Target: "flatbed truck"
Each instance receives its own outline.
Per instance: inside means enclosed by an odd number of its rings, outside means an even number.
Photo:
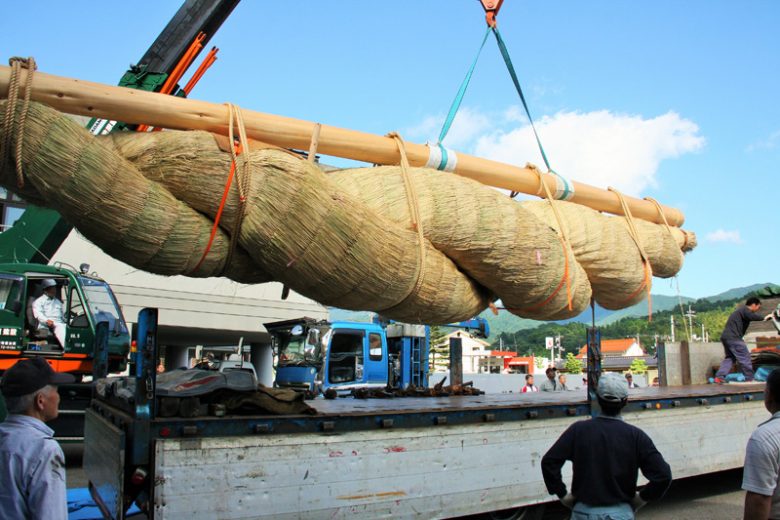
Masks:
[[[129,401],[97,396],[87,411],[84,463],[91,493],[107,518],[123,518],[125,509],[135,501],[150,518],[292,519],[337,518],[443,518],[524,508],[531,516],[554,498],[545,491],[540,468],[540,459],[557,437],[572,423],[596,413],[586,392],[523,393],[421,398],[311,400],[316,415],[264,415],[185,418],[162,418],[154,415],[154,323],[139,316],[139,323],[146,332],[138,352],[136,399]],[[768,417],[762,401],[762,384],[642,388],[632,391],[623,417],[648,433],[671,466],[675,479],[741,467],[746,443],[753,428]],[[569,479],[571,468],[567,464],[563,473]]]

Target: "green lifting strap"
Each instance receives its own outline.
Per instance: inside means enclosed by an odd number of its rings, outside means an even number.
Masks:
[[[447,161],[447,152],[441,144],[448,133],[462,102],[479,58],[488,36],[491,31],[494,33],[498,46],[531,125],[537,144],[548,171],[562,180],[563,186],[563,192],[561,198],[565,200],[571,195],[571,188],[569,182],[552,168],[550,164],[536,128],[506,46],[497,26],[488,26],[478,51],[453,101],[440,133],[437,145],[441,148],[442,159],[438,169],[443,169]],[[513,191],[512,198],[517,194]]]

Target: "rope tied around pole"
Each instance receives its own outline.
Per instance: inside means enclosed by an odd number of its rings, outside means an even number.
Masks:
[[[6,109],[3,121],[4,134],[0,140],[0,166],[4,165],[8,160],[11,153],[11,145],[14,129],[16,134],[15,161],[18,188],[23,189],[25,184],[22,163],[23,141],[23,134],[29,106],[32,89],[32,79],[37,66],[33,57],[24,58],[18,57],[13,57],[8,60],[11,70]],[[14,117],[19,96],[21,69],[27,69],[24,98],[19,119],[15,122]]]
[[[404,142],[401,136],[396,132],[389,132],[386,137],[394,139],[398,147],[400,158],[401,175],[404,185],[410,218],[411,229],[416,232],[418,240],[418,248],[417,263],[415,273],[415,282],[410,291],[396,304],[389,308],[382,310],[387,311],[396,308],[420,291],[424,277],[426,258],[426,252],[424,232],[419,212],[419,203],[416,191],[409,171],[411,167],[409,163]]]
[[[567,301],[568,310],[572,310],[571,278],[568,253],[570,247],[568,239],[568,233],[565,227],[563,218],[561,216],[556,205],[556,201],[552,195],[547,184],[544,182],[543,173],[535,167],[531,170],[537,175],[540,187],[537,193],[543,191],[558,224],[559,228],[557,232],[563,246],[565,263],[564,266],[564,275],[566,287]]]
[[[241,109],[231,103],[226,103],[229,114],[229,143],[235,142],[234,128],[238,128],[238,146],[243,152],[240,156],[240,163],[237,147],[231,146],[230,151],[233,164],[236,164],[236,175],[238,194],[238,207],[231,234],[230,245],[224,266],[230,265],[235,250],[237,245],[246,210],[250,177],[250,157],[249,142],[247,137]]]
[[[651,295],[652,277],[652,267],[645,251],[640,241],[639,234],[630,209],[622,193],[613,187],[608,187],[608,190],[615,193],[623,210],[624,216],[628,225],[629,234],[633,240],[637,247],[644,266],[644,277],[643,282],[638,289],[629,296],[629,300],[631,299],[642,290],[645,289],[647,293],[648,303],[648,321],[652,321],[652,299]],[[662,219],[666,220],[661,210]],[[671,231],[667,225],[667,230]]]

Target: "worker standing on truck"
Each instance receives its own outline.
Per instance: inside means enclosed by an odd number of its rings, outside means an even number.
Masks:
[[[754,375],[750,354],[743,339],[751,321],[757,321],[768,320],[772,318],[772,314],[761,316],[757,313],[761,306],[759,298],[751,297],[746,300],[745,306],[741,306],[730,315],[722,333],[720,339],[724,347],[725,357],[716,373],[714,381],[719,384],[724,383],[726,375],[731,371],[734,362],[738,362],[746,382],[753,381]]]
[[[38,323],[38,328],[47,331],[53,331],[60,345],[64,348],[65,344],[66,325],[64,320],[62,303],[57,297],[57,284],[55,280],[51,279],[45,279],[40,283],[44,293],[33,302],[33,314]]]
[[[52,437],[54,431],[44,423],[57,418],[60,399],[56,385],[73,382],[75,378],[71,374],[56,373],[42,357],[19,361],[4,373],[0,386],[9,415],[0,426],[0,518],[62,520],[68,519],[66,492],[65,459],[61,447]]]
[[[576,422],[567,429],[543,457],[541,465],[543,477],[548,491],[558,496],[564,505],[572,509],[571,520],[593,520],[607,518],[618,520],[633,519],[635,511],[649,501],[661,498],[668,488],[672,479],[670,468],[649,437],[640,429],[623,421],[620,412],[627,402],[628,390],[626,379],[615,373],[603,373],[597,385],[597,397],[602,414],[592,419]],[[573,461],[573,475],[571,491],[567,493],[567,488],[562,479],[561,469],[566,460]],[[650,482],[638,493],[636,484],[639,469]]]
[[[762,520],[780,518],[780,487],[777,483],[780,479],[780,370],[776,369],[767,377],[764,395],[764,403],[767,410],[771,413],[772,417],[757,427],[748,441],[744,466],[742,487],[746,492],[744,511],[744,520]]]

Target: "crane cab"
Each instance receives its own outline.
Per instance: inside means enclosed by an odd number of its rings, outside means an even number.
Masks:
[[[87,273],[88,267],[80,272],[60,264],[54,266],[35,264],[0,264],[0,371],[7,369],[23,357],[45,356],[55,371],[72,373],[78,375],[90,374],[95,351],[96,327],[99,322],[108,322],[108,370],[112,372],[125,370],[130,340],[128,328],[110,286],[99,277]],[[64,345],[45,324],[40,324],[33,314],[34,301],[43,294],[43,280],[53,280],[56,284],[55,296],[62,304],[62,319],[65,325]]]

